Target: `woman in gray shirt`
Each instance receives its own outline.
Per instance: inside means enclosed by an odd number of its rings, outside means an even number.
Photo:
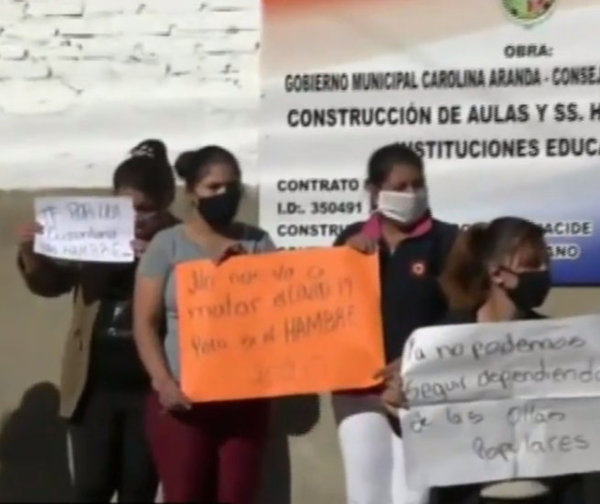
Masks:
[[[269,401],[265,399],[222,402],[192,403],[184,395],[179,385],[180,367],[175,268],[178,263],[202,259],[221,261],[232,254],[266,252],[275,248],[267,232],[234,221],[242,194],[241,173],[237,160],[231,153],[217,146],[210,146],[180,155],[175,165],[177,173],[183,180],[194,210],[185,223],[159,233],[150,244],[139,265],[136,281],[134,312],[136,341],[141,358],[151,378],[154,391],[149,400],[147,415],[148,432],[152,451],[163,486],[165,500],[171,502],[227,502],[233,504],[255,504],[256,500],[263,452],[268,431]],[[160,337],[161,322],[167,320],[166,338],[162,341]]]

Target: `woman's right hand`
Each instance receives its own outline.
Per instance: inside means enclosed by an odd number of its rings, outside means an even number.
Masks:
[[[167,411],[185,411],[191,409],[191,403],[187,397],[183,393],[178,383],[174,379],[169,378],[155,385],[155,389],[158,395],[160,404]]]
[[[381,395],[381,400],[388,413],[397,417],[399,408],[406,409],[408,405],[404,393],[400,376],[399,376],[385,383],[385,387]]]
[[[43,233],[43,228],[37,221],[31,221],[33,222],[24,223],[20,225],[17,229],[17,236],[18,242],[20,247],[27,248],[31,247],[35,239],[36,235]]]
[[[388,412],[394,416],[397,416],[398,409],[407,407],[407,403],[403,388],[401,373],[402,363],[400,357],[389,364],[375,375],[375,379],[382,380],[384,388],[381,395],[382,402]]]
[[[346,241],[346,245],[350,247],[359,252],[366,254],[370,254],[376,252],[378,245],[377,240],[371,238],[362,232],[359,232],[351,237]]]

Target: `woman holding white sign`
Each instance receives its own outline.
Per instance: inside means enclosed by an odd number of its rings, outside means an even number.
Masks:
[[[349,245],[363,252],[378,252],[380,256],[384,343],[387,362],[393,362],[400,356],[405,342],[414,329],[436,323],[446,314],[447,305],[437,279],[444,266],[446,258],[458,232],[459,227],[433,219],[430,211],[423,162],[415,152],[402,144],[391,144],[375,150],[368,163],[367,186],[374,211],[370,219],[349,226],[336,240],[335,245]],[[369,390],[349,391],[332,395],[345,471],[347,502],[366,504],[425,504],[428,499],[428,489],[408,488],[405,480],[402,441],[396,419],[387,414],[380,400],[381,387]]]
[[[512,217],[497,218],[488,224],[474,225],[460,235],[450,255],[447,266],[442,276],[442,284],[448,298],[452,311],[442,324],[485,323],[544,318],[535,309],[543,304],[551,288],[548,253],[543,229],[530,221]],[[584,504],[581,479],[577,476],[565,476],[532,481],[516,481],[482,485],[465,485],[433,489],[431,504],[476,504],[482,501],[508,500],[523,502],[534,502],[558,504]]]
[[[69,435],[73,461],[75,496],[77,502],[109,502],[116,491],[119,502],[150,502],[154,500],[158,484],[156,472],[144,432],[145,399],[149,388],[149,381],[137,354],[133,338],[132,301],[136,263],[115,264],[58,262],[34,252],[33,243],[36,234],[43,231],[37,222],[23,226],[20,231],[19,269],[29,289],[37,295],[49,298],[72,293],[74,300],[72,323],[66,344],[62,369],[60,414],[69,420]],[[138,145],[127,159],[113,172],[114,195],[131,197],[136,215],[136,240],[132,245],[137,257],[142,254],[147,243],[156,232],[177,222],[168,209],[174,198],[175,184],[165,147],[160,141],[152,140]]]
[[[231,504],[256,504],[262,461],[269,426],[269,399],[237,401],[192,403],[180,389],[180,355],[176,282],[176,266],[181,263],[205,259],[221,262],[232,254],[267,252],[275,248],[268,234],[260,229],[234,221],[242,196],[241,171],[237,160],[229,151],[217,146],[208,146],[197,151],[183,153],[174,166],[185,183],[188,197],[193,210],[186,222],[157,234],[142,259],[136,281],[135,306],[135,336],[140,355],[151,378],[155,393],[151,394],[148,405],[148,433],[163,488],[164,497],[167,502],[227,502]],[[167,322],[166,340],[161,338],[161,322],[165,317]]]

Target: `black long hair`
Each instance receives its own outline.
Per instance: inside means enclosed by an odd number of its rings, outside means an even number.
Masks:
[[[241,169],[238,161],[234,154],[221,146],[210,145],[194,151],[187,151],[182,153],[177,159],[175,163],[175,170],[180,179],[185,183],[187,189],[191,190],[204,176],[208,167],[216,163],[220,163],[229,166],[237,177],[241,179]]]
[[[502,264],[506,259],[522,253],[525,266],[540,267],[549,261],[546,245],[544,228],[526,219],[508,216],[495,219],[488,223],[481,223],[473,225],[459,235],[451,251],[441,279],[442,286],[453,309],[468,310],[477,308],[485,302],[491,287],[491,282],[487,268],[493,263]]]
[[[130,152],[130,156],[117,167],[113,175],[113,187],[115,191],[125,187],[129,187],[140,191],[147,195],[158,205],[162,207],[170,207],[175,197],[175,180],[172,167],[169,163],[166,146],[161,140],[149,139],[138,143]]]

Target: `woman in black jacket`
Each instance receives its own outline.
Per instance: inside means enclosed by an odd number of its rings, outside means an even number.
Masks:
[[[369,158],[366,184],[371,200],[373,211],[368,220],[350,225],[338,237],[335,246],[348,245],[362,252],[373,252],[379,255],[381,287],[381,311],[383,323],[383,335],[386,363],[397,361],[408,336],[417,328],[434,324],[446,314],[447,306],[438,279],[458,231],[458,226],[435,219],[429,205],[424,163],[417,154],[405,145],[391,144],[377,149]],[[427,502],[428,488],[408,488],[401,469],[404,463],[402,440],[396,419],[388,416],[379,399],[380,386],[365,390],[352,390],[334,393],[332,399],[345,472],[347,503],[364,503],[423,504]]]

